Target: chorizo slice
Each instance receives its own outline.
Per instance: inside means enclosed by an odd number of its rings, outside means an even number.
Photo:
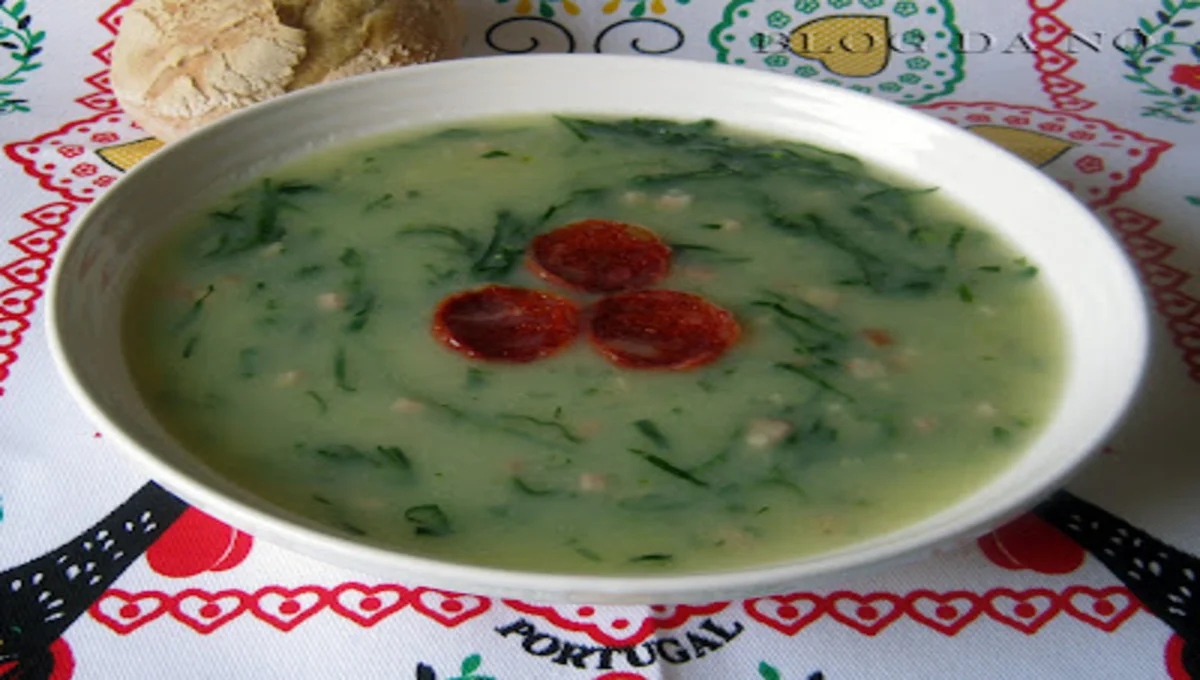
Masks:
[[[625,368],[642,369],[688,370],[714,362],[738,342],[742,330],[732,313],[697,295],[669,290],[647,290],[613,295],[597,301],[588,311],[590,322],[589,338],[596,350],[612,363]]]
[[[447,347],[475,359],[515,363],[527,363],[552,355],[570,345],[579,333],[579,307],[572,301],[552,293],[508,286],[492,285],[452,295],[441,302],[434,314],[433,333],[436,339]]]
[[[589,219],[570,224],[534,238],[530,245],[526,260],[527,266],[535,275],[553,284],[588,293],[607,294],[647,288],[662,280],[670,270],[672,251],[653,232],[640,226],[607,220]]]

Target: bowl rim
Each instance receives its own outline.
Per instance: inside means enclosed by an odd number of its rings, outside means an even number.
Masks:
[[[806,584],[889,566],[974,537],[1021,513],[1065,483],[1124,421],[1144,385],[1149,357],[1150,316],[1143,284],[1118,241],[1078,199],[1041,172],[1003,148],[935,117],[885,100],[833,86],[729,64],[631,55],[569,54],[526,54],[461,58],[358,76],[306,88],[239,110],[189,134],[137,164],[87,208],[60,245],[46,290],[48,302],[45,324],[53,362],[72,399],[109,439],[154,480],[192,505],[290,549],[322,559],[337,555],[338,566],[371,564],[368,570],[415,578],[423,585],[438,584],[484,594],[511,595],[556,601],[645,603],[706,602],[718,597],[767,593],[790,584]],[[140,444],[113,415],[94,401],[73,366],[82,359],[67,349],[63,326],[64,269],[96,214],[121,197],[121,189],[156,171],[173,149],[209,144],[245,121],[267,116],[278,109],[302,107],[306,101],[350,90],[370,89],[377,82],[408,79],[443,72],[574,65],[582,60],[646,72],[648,67],[675,77],[702,78],[708,74],[819,95],[821,99],[891,116],[947,133],[995,163],[1018,164],[1030,185],[1041,185],[1059,205],[1084,211],[1097,239],[1121,267],[1107,273],[1136,294],[1138,323],[1127,331],[1133,334],[1137,364],[1118,404],[1104,423],[1058,458],[1055,466],[1023,493],[996,504],[986,514],[914,540],[889,540],[894,531],[829,552],[762,565],[708,572],[647,575],[598,576],[489,567],[431,558],[353,540],[326,530],[295,514],[252,505],[189,475]],[[323,142],[304,154],[331,148]],[[429,126],[433,121],[422,120],[416,127]]]

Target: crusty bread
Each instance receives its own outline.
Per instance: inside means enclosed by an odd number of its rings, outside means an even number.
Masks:
[[[458,57],[463,41],[462,17],[454,0],[135,0],[126,10],[114,48],[111,77],[114,93],[125,111],[149,133],[168,142],[240,108],[307,86],[392,67]]]

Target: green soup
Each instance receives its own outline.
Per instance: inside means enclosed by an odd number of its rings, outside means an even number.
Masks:
[[[732,569],[832,550],[900,528],[949,506],[1004,469],[1045,423],[1057,400],[1064,359],[1056,310],[1035,266],[928,187],[906,187],[853,158],[805,145],[760,139],[707,122],[546,118],[496,121],[382,139],[309,157],[240,189],[172,235],[148,260],[129,302],[125,328],[129,361],[150,407],[182,443],[222,475],[271,502],[361,540],[460,563],[561,572],[611,574]],[[430,332],[436,308],[449,296],[492,283],[554,292],[585,306],[601,298],[557,287],[532,274],[524,259],[531,238],[592,217],[641,225],[672,247],[670,273],[654,287],[697,294],[735,315],[740,339],[713,363],[689,370],[637,370],[610,363],[582,335],[565,349],[542,360],[516,364],[473,359],[445,346]]]

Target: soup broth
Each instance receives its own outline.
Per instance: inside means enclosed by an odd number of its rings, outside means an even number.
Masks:
[[[852,157],[797,143],[772,141],[709,123],[545,117],[494,121],[388,137],[307,157],[237,190],[167,238],[140,272],[126,310],[126,349],[139,389],[169,431],[213,469],[255,494],[343,535],[458,563],[570,573],[675,573],[740,568],[829,551],[901,528],[957,502],[1009,465],[1048,419],[1057,399],[1064,360],[1056,309],[1035,265],[932,188],[899,183]],[[697,365],[648,368],[615,361],[593,337],[596,308],[615,293],[580,291],[529,266],[531,240],[582,220],[605,220],[644,228],[668,248],[668,269],[644,288],[690,293],[729,315],[738,334]],[[444,300],[491,285],[542,292],[579,306],[579,327],[559,350],[520,363],[469,355],[432,331]]]

